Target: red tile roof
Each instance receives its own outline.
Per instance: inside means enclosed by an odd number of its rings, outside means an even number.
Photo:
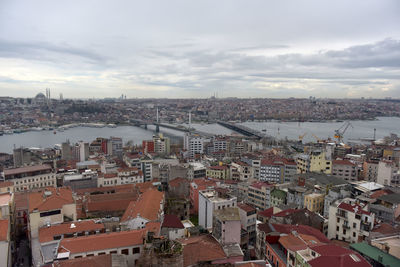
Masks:
[[[49,211],[53,210],[60,209],[65,205],[70,204],[74,204],[74,200],[72,196],[72,192],[70,188],[63,187],[61,188],[53,188],[51,187],[41,191],[29,193],[28,199],[29,213],[35,210],[42,211]],[[46,196],[44,192],[51,192],[51,196]]]
[[[9,228],[9,222],[6,218],[6,220],[0,220],[0,241],[7,241],[8,234]]]
[[[171,215],[165,214],[164,217],[163,224],[162,222],[162,227],[169,228],[185,229],[182,223],[178,217],[176,215],[172,214]]]
[[[97,223],[93,220],[86,220],[82,221],[63,223],[55,225],[51,225],[50,227],[45,226],[39,229],[39,239],[40,243],[43,243],[53,241],[55,236],[66,234],[81,233],[81,232],[101,230],[105,230],[105,227],[103,223]]]
[[[252,207],[244,203],[237,203],[237,207],[247,212],[254,211],[255,211],[255,208]]]
[[[87,201],[84,204],[85,208],[88,212],[99,211],[124,211],[128,206],[130,202],[138,199],[138,194],[135,192],[120,192],[122,193],[107,194],[91,195],[87,197]]]
[[[276,232],[282,233],[286,233],[287,234],[293,232],[291,231],[295,231],[301,234],[304,234],[313,236],[317,238],[319,242],[325,243],[329,243],[330,241],[325,235],[318,230],[310,226],[302,225],[297,225],[277,224],[272,224],[272,225]]]
[[[178,187],[183,183],[189,183],[188,179],[180,177],[178,177],[174,179],[168,182],[170,183],[168,185],[171,187]]]
[[[208,167],[209,169],[214,170],[226,170],[229,168],[225,165],[221,166],[212,166]]]
[[[261,216],[270,218],[273,214],[273,212],[274,208],[272,207],[269,208],[263,211],[258,212],[257,214]]]
[[[333,160],[332,165],[344,165],[355,166],[356,164],[348,160]]]
[[[273,217],[285,217],[294,213],[302,211],[301,209],[296,209],[290,208],[279,212],[275,214],[273,214]]]
[[[327,244],[328,245],[318,245],[310,248],[322,256],[320,256],[308,262],[312,266],[337,267],[354,267],[352,266],[358,267],[371,266],[361,255],[354,251],[349,249],[344,248],[339,246]]]
[[[80,258],[72,259],[59,261],[55,261],[52,266],[53,267],[112,267],[112,255],[114,254],[106,254],[104,255],[95,256]]]
[[[62,239],[59,246],[59,252],[63,249],[70,252],[72,254],[95,251],[99,251],[117,248],[124,247],[139,245],[143,244],[147,231],[146,229],[137,230],[125,231],[109,233],[86,236],[71,238]]]
[[[155,233],[155,236],[160,236],[161,227],[161,223],[159,222],[149,222],[145,225],[145,229],[149,230],[148,231],[148,232],[152,232]]]
[[[160,204],[164,199],[164,193],[159,191],[155,189],[149,189],[142,194],[137,201],[130,202],[122,218],[121,217],[121,222],[127,221],[140,215],[140,217],[145,218],[150,221],[154,221],[157,220],[160,213]]]
[[[191,266],[197,263],[207,261],[213,261],[222,259],[226,259],[227,257],[224,251],[219,243],[210,235],[201,235],[199,236],[191,237],[187,239],[178,240],[183,244],[184,248],[183,252],[184,262],[184,266]]]
[[[251,187],[261,189],[263,187],[272,187],[275,185],[265,182],[264,182],[258,181],[260,182],[256,182],[250,185]]]
[[[362,214],[370,215],[370,212],[363,210],[361,206],[357,204],[350,204],[343,202],[338,206],[338,208],[343,209],[349,211],[353,213]]]

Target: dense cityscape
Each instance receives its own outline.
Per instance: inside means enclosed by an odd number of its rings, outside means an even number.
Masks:
[[[190,1],[178,0],[118,0],[108,1],[0,0],[0,267],[400,267],[400,0],[279,1],[213,0]]]
[[[3,266],[97,266],[96,262],[111,266],[233,266],[310,266],[366,266],[399,266],[400,148],[400,139],[395,133],[380,140],[370,139],[347,144],[342,141],[349,125],[348,119],[373,119],[377,116],[399,116],[399,102],[394,100],[254,99],[129,99],[77,100],[51,99],[49,89],[44,96],[41,92],[33,98],[1,98],[1,135],[17,134],[26,131],[64,131],[71,127],[99,127],[99,137],[89,142],[81,141],[75,143],[68,140],[53,147],[43,148],[15,147],[12,154],[0,153],[0,216],[1,258]],[[283,120],[347,120],[336,132],[335,140],[320,139],[307,143],[301,139],[283,142],[235,123],[239,121],[268,119]],[[125,125],[148,127],[137,122],[157,125],[152,138],[137,144],[123,141],[123,136],[101,136],[101,127],[118,127]],[[206,123],[218,121],[233,132],[229,136],[198,132],[190,127],[191,120]],[[162,133],[164,123],[172,125],[186,122],[189,113],[189,126],[175,127],[184,133],[174,141]]]

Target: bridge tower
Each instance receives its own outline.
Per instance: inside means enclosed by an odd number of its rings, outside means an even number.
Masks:
[[[159,110],[157,106],[156,121],[156,133],[159,133]]]

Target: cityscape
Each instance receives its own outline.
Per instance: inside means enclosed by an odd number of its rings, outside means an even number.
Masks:
[[[295,1],[179,1],[56,1],[40,0],[34,3],[26,0],[0,2],[0,158],[0,267],[339,267],[400,267],[400,64],[400,4],[396,1]]]

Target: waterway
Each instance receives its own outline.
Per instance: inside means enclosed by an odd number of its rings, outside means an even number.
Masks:
[[[135,144],[141,144],[142,140],[151,139],[155,132],[155,126],[149,126],[147,130],[139,127],[129,126],[121,126],[114,128],[99,128],[81,127],[71,128],[55,134],[51,131],[34,131],[18,134],[6,135],[0,136],[0,152],[11,153],[15,144],[16,147],[52,147],[56,144],[60,144],[65,141],[76,142],[81,140],[89,143],[98,137],[105,137],[107,138],[111,136],[122,137],[124,143],[131,141]],[[342,126],[344,122],[288,122],[268,121],[266,122],[245,122],[240,124],[256,130],[261,131],[271,136],[281,139],[287,138],[289,139],[298,140],[299,136],[305,134],[303,141],[316,141],[316,137],[321,139],[325,139],[329,137],[333,138],[334,130]],[[352,126],[347,129],[344,140],[346,142],[353,139],[368,138],[372,138],[374,133],[374,127],[376,130],[376,138],[379,139],[394,133],[400,135],[400,118],[394,117],[380,117],[376,120],[372,121],[351,121]],[[214,134],[223,134],[230,135],[235,133],[217,124],[192,124],[192,127],[199,131]],[[172,143],[182,140],[183,132],[161,128],[161,132],[173,138]]]

